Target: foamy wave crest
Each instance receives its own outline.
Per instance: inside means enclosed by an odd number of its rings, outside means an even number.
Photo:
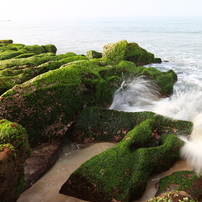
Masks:
[[[202,113],[199,113],[193,120],[193,127],[190,138],[188,139],[187,139],[184,137],[180,137],[185,143],[183,147],[181,149],[181,156],[189,162],[192,167],[197,173],[201,173],[202,171]]]
[[[119,111],[126,111],[131,112],[144,111],[147,107],[147,111],[149,111],[153,106],[153,101],[159,100],[160,95],[158,86],[154,81],[145,79],[144,75],[133,79],[124,80],[119,88],[115,92],[112,104],[109,109],[113,109]]]
[[[113,102],[110,108],[115,110],[122,111],[132,112],[145,111],[151,111],[161,115],[169,117],[173,119],[181,120],[185,120],[193,122],[193,127],[192,132],[189,139],[184,137],[180,137],[185,143],[181,150],[181,156],[188,161],[196,172],[199,173],[202,171],[202,93],[200,90],[184,91],[176,91],[171,97],[167,98],[160,98],[159,88],[153,81],[145,79],[144,77],[139,77],[132,80],[123,81],[119,89],[115,92]]]
[[[193,140],[187,140],[189,141],[185,142],[184,147],[183,145],[180,151],[182,159],[183,158],[188,162],[196,173],[201,173],[202,169],[202,142],[200,142]]]

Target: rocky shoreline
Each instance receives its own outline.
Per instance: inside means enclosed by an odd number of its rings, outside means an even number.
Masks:
[[[28,188],[46,172],[56,161],[61,148],[65,140],[73,140],[78,143],[110,141],[119,142],[116,146],[100,154],[81,165],[70,177],[62,187],[60,193],[74,196],[84,200],[97,201],[130,201],[138,198],[143,194],[148,177],[155,172],[162,172],[172,166],[179,158],[179,150],[183,143],[175,135],[190,135],[192,123],[184,121],[174,121],[161,116],[157,116],[151,112],[133,113],[119,112],[107,109],[113,98],[113,94],[123,77],[134,77],[143,75],[147,79],[152,79],[158,86],[162,97],[168,96],[172,94],[174,84],[177,80],[177,74],[172,70],[163,72],[151,67],[146,68],[142,66],[155,62],[160,63],[161,59],[155,58],[153,54],[148,52],[135,43],[129,43],[125,40],[112,44],[108,44],[103,47],[103,52],[89,51],[84,56],[69,52],[65,54],[56,55],[57,48],[53,45],[37,45],[29,46],[22,44],[14,44],[12,40],[0,40],[0,120],[0,153],[1,157],[0,176],[0,183],[3,188],[0,192],[0,201],[16,201],[22,191]],[[160,198],[173,199],[178,194],[180,200],[187,196],[189,200],[197,201],[201,197],[200,190],[201,177],[192,172],[186,174],[177,172],[177,178],[181,180],[175,182],[176,186],[172,186],[169,190],[165,189],[168,185],[160,181]],[[159,142],[154,146],[155,137],[154,133],[160,137]],[[189,182],[190,176],[192,176],[195,192]],[[159,201],[158,197],[148,201]],[[174,182],[170,180],[169,185]],[[172,175],[169,179],[174,179]],[[9,194],[12,189],[13,193]]]

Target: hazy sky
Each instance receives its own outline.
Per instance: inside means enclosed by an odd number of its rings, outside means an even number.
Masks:
[[[0,20],[4,19],[28,19],[55,18],[59,18],[102,17],[112,17],[145,16],[202,16],[202,0],[1,0]]]

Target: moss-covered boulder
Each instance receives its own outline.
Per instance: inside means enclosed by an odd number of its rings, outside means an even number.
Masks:
[[[131,130],[137,125],[143,121],[149,118],[155,119],[155,131],[161,136],[166,134],[170,134],[183,135],[187,136],[191,133],[192,123],[187,121],[183,121],[170,119],[160,115],[156,115],[151,112],[136,112],[134,113],[117,111],[95,107],[88,107],[83,110],[75,124],[73,133],[72,138],[75,142],[81,143],[98,142],[105,141],[114,142],[118,142]]]
[[[198,175],[194,172],[190,171],[178,171],[170,175],[165,177],[160,180],[159,185],[159,190],[157,194],[157,196],[160,195],[165,192],[176,191],[184,191],[189,194],[189,195],[198,199],[199,200],[201,199],[202,195],[202,176]]]
[[[123,40],[113,44],[106,44],[103,48],[103,56],[112,60],[116,63],[120,62],[121,60],[125,60],[134,62],[137,66],[140,66],[152,63],[156,61],[153,54],[140,47],[137,43],[129,43],[125,40]]]
[[[0,187],[1,185],[0,194],[0,201],[10,202],[12,201],[16,201],[22,191],[24,187],[24,175],[23,164],[25,160],[30,154],[30,148],[28,143],[27,134],[24,128],[20,125],[16,123],[8,121],[4,119],[0,121]]]
[[[86,52],[86,56],[88,59],[101,58],[102,58],[102,53],[92,50],[90,50]]]
[[[174,135],[165,135],[161,137],[158,147],[150,147],[152,143],[152,134],[155,129],[155,119],[148,119],[142,122],[138,125],[125,136],[122,141],[112,148],[92,158],[83,164],[74,172],[64,184],[60,190],[60,193],[83,199],[83,200],[108,202],[115,201],[131,201],[142,196],[147,183],[148,178],[152,173],[164,171],[173,165],[179,157],[179,148],[183,143]]]
[[[4,40],[0,40],[0,45],[1,43],[5,43],[8,44],[6,43],[11,44],[13,43],[13,40],[9,39],[2,39]]]

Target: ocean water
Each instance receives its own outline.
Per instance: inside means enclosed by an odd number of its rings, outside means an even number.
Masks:
[[[57,54],[72,52],[79,54],[84,54],[89,50],[95,50],[101,52],[104,45],[108,43],[113,43],[124,39],[130,42],[135,42],[147,50],[155,54],[154,55],[170,62],[154,66],[163,71],[170,69],[172,69],[177,72],[180,79],[177,85],[181,83],[184,85],[193,85],[202,87],[201,81],[202,79],[202,17],[135,17],[133,18],[108,18],[82,19],[38,20],[26,20],[0,21],[0,39],[13,39],[14,43],[22,43],[28,45],[32,45],[37,44],[41,45],[46,44],[54,44],[57,48]]]
[[[202,120],[201,116],[202,110],[202,17],[137,17],[135,18],[107,18],[85,19],[71,19],[30,21],[26,20],[20,21],[0,21],[0,39],[13,39],[14,43],[22,43],[28,45],[35,45],[54,44],[57,48],[57,54],[72,52],[79,54],[84,54],[89,50],[94,50],[102,52],[102,47],[108,43],[114,43],[124,39],[130,42],[136,42],[143,48],[155,54],[155,57],[160,57],[164,62],[160,64],[154,64],[146,65],[155,67],[162,71],[166,71],[172,69],[178,74],[178,80],[174,87],[174,92],[172,96],[159,101],[153,100],[145,101],[144,97],[135,95],[135,98],[125,92],[121,94],[113,101],[112,107],[115,101],[119,104],[116,110],[131,111],[139,111],[150,110],[173,118],[187,120],[195,122],[195,127],[192,134],[195,139],[191,138],[190,140],[185,139],[186,144],[182,151],[185,159],[191,162],[192,166],[197,172],[201,171],[202,166],[201,147],[202,143],[201,139],[202,133]],[[126,84],[131,86],[134,91],[134,82],[123,81],[122,86]],[[45,201],[45,192],[42,197],[36,201]],[[141,101],[140,105],[137,104],[136,100]],[[34,193],[30,190],[30,196]],[[124,103],[120,101],[124,99]],[[197,115],[198,119],[194,119]]]

